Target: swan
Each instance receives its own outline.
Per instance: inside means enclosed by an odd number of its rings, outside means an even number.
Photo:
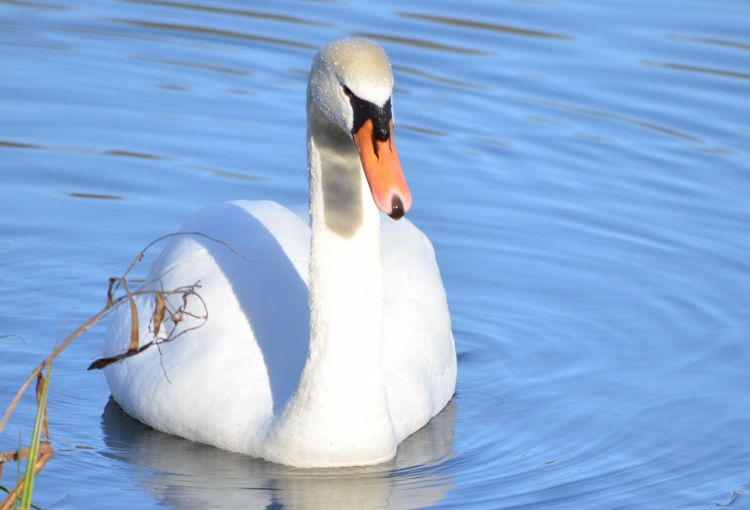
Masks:
[[[413,202],[395,149],[392,107],[393,77],[389,60],[380,45],[362,38],[348,38],[329,43],[315,55],[307,86],[309,211],[296,211],[269,201],[236,201],[210,206],[196,213],[180,228],[184,235],[172,237],[153,263],[142,289],[173,289],[197,283],[200,299],[185,304],[179,294],[167,297],[169,307],[187,306],[179,320],[164,320],[159,333],[152,322],[155,295],[140,295],[134,300],[138,310],[140,346],[157,339],[157,346],[107,366],[104,371],[113,398],[126,413],[159,431],[294,467],[338,467],[376,464],[394,459],[398,443],[422,427],[446,405],[456,391],[456,356],[447,301],[432,245],[420,230],[403,217]],[[130,342],[131,309],[123,305],[113,312],[104,343],[104,356],[125,352]]]

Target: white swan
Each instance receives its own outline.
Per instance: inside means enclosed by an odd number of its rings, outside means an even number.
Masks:
[[[106,377],[114,398],[128,414],[157,429],[203,443],[298,467],[326,467],[374,464],[393,459],[399,442],[423,426],[446,405],[455,391],[456,357],[446,298],[430,241],[407,220],[395,221],[380,214],[378,208],[397,220],[409,209],[412,199],[395,152],[391,101],[393,78],[388,58],[378,45],[365,39],[344,39],[325,46],[315,57],[308,83],[307,101],[310,189],[309,220],[273,202],[236,201],[206,208],[188,220],[181,230],[202,232],[232,247],[198,236],[173,237],[154,264],[144,287],[171,289],[201,281],[199,293],[209,311],[207,323],[189,332],[203,321],[185,314],[181,323],[164,322],[160,336],[188,331],[178,338],[106,367]],[[104,351],[107,356],[127,350],[131,328],[129,307],[121,306],[111,320]],[[152,298],[138,298],[141,345],[154,339],[150,320],[154,306]],[[188,306],[198,316],[204,309],[195,299]]]

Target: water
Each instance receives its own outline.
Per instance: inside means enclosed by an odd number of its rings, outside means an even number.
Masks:
[[[66,334],[103,306],[107,277],[120,274],[145,243],[176,228],[196,209],[219,200],[270,198],[289,205],[306,201],[304,94],[306,74],[316,47],[347,34],[367,34],[384,44],[396,68],[395,106],[400,156],[416,201],[411,218],[434,242],[450,302],[459,358],[458,393],[446,412],[401,446],[398,459],[386,466],[340,472],[295,470],[210,448],[152,431],[128,418],[111,402],[103,375],[84,370],[99,354],[104,325],[96,326],[63,354],[54,367],[49,412],[52,441],[57,453],[38,479],[35,500],[45,508],[382,508],[444,507],[467,508],[750,508],[750,349],[750,226],[750,8],[743,0],[706,2],[481,1],[412,5],[392,1],[351,3],[290,1],[261,4],[160,1],[59,2],[21,0],[0,3],[0,334],[21,336],[1,339],[0,408],[4,409],[25,375]],[[35,404],[27,397],[0,438],[0,451],[12,450],[30,438]],[[6,463],[2,483],[13,485],[16,466]]]

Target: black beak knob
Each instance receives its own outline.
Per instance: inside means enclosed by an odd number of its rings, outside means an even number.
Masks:
[[[400,197],[395,194],[392,199],[392,209],[389,215],[392,218],[397,220],[404,216],[405,212],[403,203]]]

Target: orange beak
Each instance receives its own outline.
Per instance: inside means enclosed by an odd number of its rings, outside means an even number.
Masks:
[[[395,146],[394,137],[394,125],[392,119],[389,123],[389,131],[390,135],[386,141],[377,140],[373,132],[374,128],[372,119],[367,119],[353,135],[354,141],[357,146],[364,172],[376,206],[392,218],[399,219],[410,209],[412,202],[411,193],[406,183]]]

